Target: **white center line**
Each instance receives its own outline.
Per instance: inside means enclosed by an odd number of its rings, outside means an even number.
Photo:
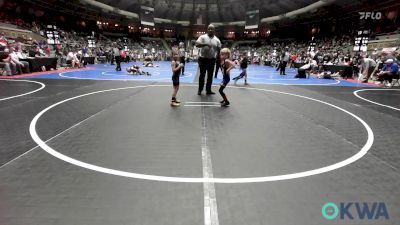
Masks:
[[[200,105],[183,105],[186,107],[203,107],[201,106],[208,107],[221,107],[221,105],[216,105],[212,104],[214,105],[199,104]]]
[[[220,105],[220,103],[218,102],[183,102],[186,104],[215,104]]]
[[[205,225],[219,225],[217,205],[216,194],[214,183],[210,182],[203,182],[204,196],[204,219]],[[203,177],[206,178],[213,178],[213,171],[212,167],[211,156],[209,148],[207,144],[207,135],[206,122],[205,109],[206,108],[202,107],[202,136],[201,143],[202,155]]]

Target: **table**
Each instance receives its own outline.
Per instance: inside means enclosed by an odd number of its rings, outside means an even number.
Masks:
[[[22,61],[26,61],[29,63],[30,69],[31,72],[35,72],[42,71],[42,66],[44,66],[46,67],[46,71],[50,70],[51,68],[56,69],[57,69],[57,62],[58,58],[51,58],[43,57],[39,57],[37,58],[33,58],[19,59]]]
[[[95,62],[95,57],[83,57],[82,60],[86,63],[90,64],[94,64]]]
[[[295,69],[296,67],[297,69],[300,68],[306,64],[307,63],[296,63],[296,62],[293,64]]]
[[[329,72],[334,73],[339,72],[340,76],[342,77],[351,78],[353,75],[353,67],[344,65],[343,66],[335,65],[323,65],[324,72],[325,71],[331,71]]]
[[[265,66],[272,66],[272,62],[268,60],[265,60],[264,63]]]

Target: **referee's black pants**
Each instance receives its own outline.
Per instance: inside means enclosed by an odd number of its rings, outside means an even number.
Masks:
[[[204,86],[205,76],[207,72],[206,92],[209,93],[213,91],[211,91],[212,81],[213,83],[214,68],[216,61],[216,59],[215,58],[211,58],[211,59],[199,57],[199,64],[200,70],[199,81],[199,85],[198,92],[200,92],[203,90]]]
[[[115,56],[115,60],[117,65],[116,70],[117,71],[121,71],[121,56]]]
[[[182,75],[184,75],[185,70],[185,66],[186,62],[185,63],[185,58],[186,57],[182,56],[180,58],[180,63],[184,64],[183,65],[182,69],[181,70]]]

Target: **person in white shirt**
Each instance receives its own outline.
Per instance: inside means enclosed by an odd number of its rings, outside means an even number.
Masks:
[[[21,45],[20,45],[16,47],[16,54],[19,59],[26,59],[27,57],[28,56],[24,53],[23,53]]]
[[[78,58],[77,59],[77,54],[72,51],[71,51],[67,54],[66,61],[67,59],[67,64],[71,64],[72,68],[73,67],[77,66],[80,67],[80,62]]]
[[[362,80],[363,83],[367,83],[372,73],[377,65],[377,63],[372,58],[368,58],[360,56],[359,60],[360,70],[361,75],[360,75],[359,79]]]
[[[199,55],[199,65],[200,71],[199,80],[198,95],[200,95],[204,87],[205,74],[207,73],[206,94],[209,95],[215,94],[211,89],[213,78],[214,71],[214,67],[216,62],[217,53],[221,48],[221,43],[219,39],[215,35],[215,27],[211,23],[208,27],[208,33],[200,36],[196,42],[196,48],[200,48]]]
[[[30,73],[29,64],[28,62],[24,61],[20,61],[18,55],[16,51],[15,53],[15,49],[11,47],[10,50],[10,54],[11,60],[15,63],[17,72],[19,74],[26,73]]]

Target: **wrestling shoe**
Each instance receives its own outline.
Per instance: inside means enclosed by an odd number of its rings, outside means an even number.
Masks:
[[[225,100],[221,105],[222,107],[226,107],[230,105],[230,102],[228,101],[225,102]]]
[[[171,101],[171,104],[169,104],[173,107],[179,107],[180,105],[181,104],[174,101]]]

